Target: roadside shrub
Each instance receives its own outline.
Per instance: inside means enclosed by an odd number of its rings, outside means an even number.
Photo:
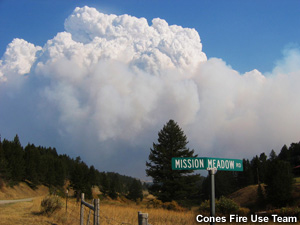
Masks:
[[[169,210],[178,211],[184,211],[184,209],[180,206],[179,205],[176,201],[170,201],[172,202],[167,202],[163,203],[162,207],[165,209]]]
[[[216,202],[216,211],[223,215],[229,215],[227,214],[237,213],[239,209],[239,207],[237,203],[236,203],[232,200],[223,196],[217,201]]]
[[[161,208],[169,210],[178,211],[184,211],[186,210],[175,201],[174,200],[170,202],[164,202],[164,203],[160,200],[156,199],[152,199],[147,202],[147,208]]]
[[[62,208],[62,204],[58,196],[48,196],[42,200],[41,205],[41,212],[45,214],[50,215],[54,213],[56,211],[61,209]]]
[[[153,199],[147,202],[147,208],[162,208],[163,204],[161,200],[155,199]]]
[[[216,212],[217,215],[227,216],[227,215],[235,213],[240,215],[242,216],[246,216],[249,214],[250,210],[246,208],[240,208],[239,205],[232,200],[223,196],[220,199],[216,200],[215,204]],[[207,215],[210,211],[210,202],[209,200],[205,200],[205,201],[201,203],[199,210],[202,212],[200,213],[207,213]]]

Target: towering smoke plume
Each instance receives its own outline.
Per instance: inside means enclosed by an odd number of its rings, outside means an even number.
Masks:
[[[182,127],[190,141],[189,147],[193,148],[201,156],[230,157],[250,157],[261,152],[270,150],[300,139],[300,102],[298,98],[300,94],[300,55],[297,49],[286,50],[283,59],[277,63],[273,71],[264,75],[255,69],[245,74],[240,74],[220,59],[214,58],[207,59],[203,52],[200,38],[196,30],[173,25],[169,26],[167,22],[157,18],[149,25],[146,19],[133,17],[128,15],[105,15],[92,7],[77,8],[65,21],[65,31],[58,34],[41,48],[21,39],[14,39],[9,45],[0,62],[0,127],[7,133],[16,132],[32,141],[36,140],[56,146],[61,153],[84,155],[83,158],[100,169],[127,172],[136,176],[143,176],[145,163],[152,143],[157,137],[157,133],[169,119],[174,119]]]

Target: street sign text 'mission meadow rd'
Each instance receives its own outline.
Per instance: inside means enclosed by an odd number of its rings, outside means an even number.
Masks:
[[[172,158],[172,169],[175,170],[204,170],[216,168],[217,170],[232,171],[243,171],[243,160],[237,159],[214,158],[202,157],[200,158],[196,157],[192,158]]]

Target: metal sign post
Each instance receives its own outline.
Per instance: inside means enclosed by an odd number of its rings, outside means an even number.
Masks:
[[[217,169],[215,168],[207,168],[208,171],[210,176],[211,184],[211,188],[210,205],[210,215],[211,217],[215,218],[215,175],[217,171]],[[210,225],[215,225],[215,223],[213,220],[211,223],[210,221]]]

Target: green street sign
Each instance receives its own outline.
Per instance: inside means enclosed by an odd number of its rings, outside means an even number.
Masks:
[[[172,169],[175,170],[209,170],[215,168],[218,170],[229,171],[243,171],[243,160],[237,159],[214,158],[203,157],[199,158],[198,157],[190,158],[184,158],[180,157],[182,158],[172,158]]]

